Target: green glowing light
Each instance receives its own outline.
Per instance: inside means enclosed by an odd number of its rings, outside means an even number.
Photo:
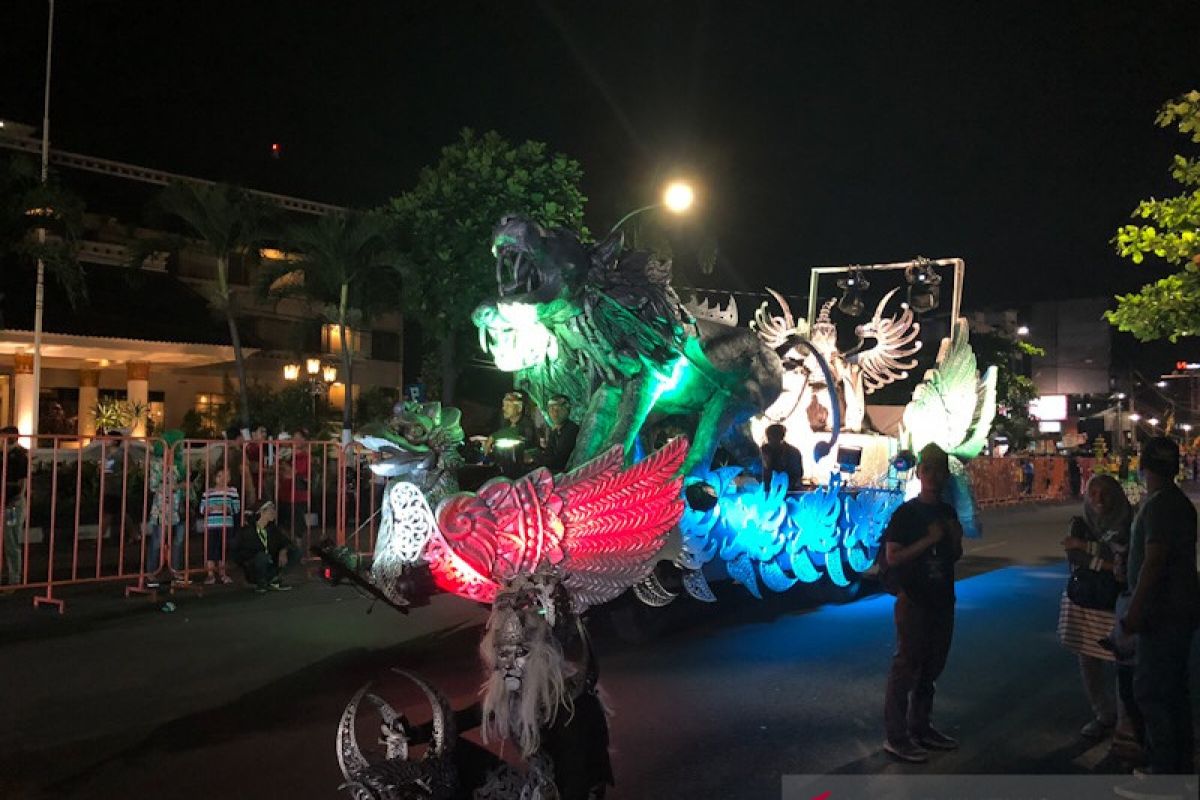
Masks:
[[[500,438],[495,440],[494,446],[499,449],[511,449],[523,444],[525,440],[521,439]]]

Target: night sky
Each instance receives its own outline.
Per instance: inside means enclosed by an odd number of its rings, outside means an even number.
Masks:
[[[543,141],[583,162],[590,226],[603,230],[629,208],[653,201],[656,182],[681,170],[704,181],[702,221],[722,245],[718,273],[703,280],[728,288],[805,290],[810,265],[960,255],[968,259],[967,302],[974,306],[1125,291],[1157,274],[1118,260],[1107,243],[1139,198],[1175,192],[1167,170],[1171,153],[1186,147],[1184,138],[1156,128],[1153,114],[1164,100],[1200,85],[1200,4],[1194,0],[916,3],[520,2],[125,2],[121,0],[58,0],[51,127],[55,147],[342,204],[368,207],[407,189],[463,126]],[[35,123],[40,119],[46,4],[37,0],[9,0],[0,7],[0,116]],[[270,159],[270,143],[280,142],[284,158]]]

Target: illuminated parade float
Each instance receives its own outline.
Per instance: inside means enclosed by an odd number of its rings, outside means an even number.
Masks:
[[[460,492],[456,478],[463,435],[457,410],[432,404],[399,404],[389,424],[355,438],[376,455],[372,470],[386,479],[379,536],[369,571],[357,572],[345,551],[321,555],[403,610],[426,573],[440,589],[493,606],[481,652],[486,673],[482,704],[454,714],[438,691],[411,674],[434,707],[434,722],[424,730],[410,730],[388,703],[364,687],[347,707],[338,732],[338,756],[348,787],[356,797],[600,797],[611,778],[607,757],[607,724],[595,692],[596,664],[580,614],[628,591],[649,605],[666,605],[678,596],[663,585],[662,570],[678,569],[683,590],[700,601],[715,601],[708,579],[728,575],[756,597],[825,579],[844,588],[872,569],[889,515],[914,490],[914,453],[934,442],[951,455],[953,503],[968,535],[978,535],[973,500],[962,464],[982,451],[995,410],[995,368],[980,373],[958,310],[964,267],[960,259],[813,270],[807,319],[796,317],[783,296],[771,292],[777,307],[764,303],[743,327],[735,302],[683,304],[670,284],[671,267],[645,251],[626,251],[618,231],[592,246],[567,229],[547,230],[527,219],[509,215],[494,230],[498,294],[473,312],[482,348],[543,408],[558,394],[570,399],[580,430],[566,473],[555,475],[542,466],[517,479],[494,478],[474,493]],[[919,316],[937,306],[941,269],[954,277],[949,331],[919,381],[913,375],[921,349]],[[770,425],[786,426],[786,439],[800,450],[808,486],[796,486],[780,471],[764,482],[758,444]],[[497,759],[476,770],[463,759],[489,760],[454,734],[465,725],[518,746],[529,768],[521,774]],[[386,758],[371,762],[359,748],[354,724],[364,699],[381,713]],[[868,321],[854,327],[854,346],[844,348],[834,318],[862,315],[869,276],[903,279],[879,298]],[[868,396],[915,382],[890,431],[873,421]],[[843,297],[817,302],[820,276],[838,275]],[[407,746],[418,741],[431,743],[424,760],[409,760]]]

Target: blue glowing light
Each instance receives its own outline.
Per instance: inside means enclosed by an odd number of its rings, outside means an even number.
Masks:
[[[834,585],[849,586],[854,577],[868,571],[874,564],[883,530],[894,509],[903,501],[902,490],[846,487],[835,474],[829,485],[808,492],[788,495],[786,474],[775,474],[768,486],[755,482],[739,483],[740,468],[717,469],[699,477],[714,488],[719,502],[708,512],[686,509],[679,524],[693,569],[719,556],[725,562],[729,574],[755,597],[761,597],[759,581],[773,592],[787,591],[798,583],[814,583],[827,576]]]

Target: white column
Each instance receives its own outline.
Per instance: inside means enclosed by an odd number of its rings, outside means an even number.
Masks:
[[[28,448],[32,446],[31,436],[36,433],[33,429],[35,422],[36,397],[33,364],[34,359],[32,354],[15,353],[14,358],[14,419],[20,433],[22,446]]]
[[[132,362],[127,362],[127,401],[132,405],[138,405],[148,412],[148,396],[150,363],[146,362]],[[131,434],[136,437],[144,437],[146,433],[146,418],[144,414],[135,421]]]
[[[96,421],[93,411],[98,401],[99,369],[86,367],[79,370],[79,385],[77,427],[78,434],[82,437],[93,437],[96,432]]]

